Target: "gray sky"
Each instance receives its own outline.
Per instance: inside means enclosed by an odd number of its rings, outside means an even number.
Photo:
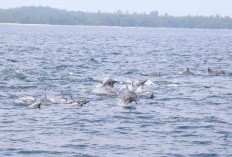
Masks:
[[[144,12],[148,13],[155,10],[159,11],[160,14],[168,13],[168,14],[176,16],[193,15],[202,15],[206,16],[218,14],[224,16],[228,16],[232,17],[232,0],[0,0],[0,8],[11,8],[23,6],[49,6],[55,8],[65,9],[75,11],[83,11],[96,12],[99,10],[103,12],[114,12],[118,10],[127,11],[130,13],[135,12],[141,13]]]

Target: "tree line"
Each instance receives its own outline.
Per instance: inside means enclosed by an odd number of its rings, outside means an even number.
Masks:
[[[77,11],[70,11],[58,9],[47,7],[37,7],[31,6],[29,7],[25,7],[6,9],[0,9],[0,23],[10,23],[33,24],[41,24],[64,25],[77,25],[100,26],[110,26],[133,27],[155,27],[178,28],[189,28],[212,29],[232,29],[232,18],[227,16],[223,17],[219,15],[209,16],[183,16],[177,17],[171,16],[167,14],[163,15],[159,15],[159,11],[153,11],[149,13],[131,13],[119,11],[112,13],[104,13],[99,11],[96,13]]]

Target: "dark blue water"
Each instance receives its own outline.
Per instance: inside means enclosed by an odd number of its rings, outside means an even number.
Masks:
[[[0,156],[44,156],[48,157],[67,156],[95,156],[99,157],[108,156],[145,156],[180,157],[185,156],[198,157],[227,157],[232,156],[232,74],[232,31],[228,30],[161,29],[143,28],[84,27],[64,26],[34,26],[12,25],[0,25],[0,138]],[[135,109],[126,109],[116,104],[119,99],[96,95],[92,91],[100,81],[108,77],[122,81],[147,79],[155,83],[150,86],[145,85],[144,90],[148,90],[154,93],[154,99],[140,99]],[[75,108],[69,104],[59,103],[41,106],[41,109],[29,109],[27,105],[14,103],[17,99],[24,97],[34,97],[41,98],[46,93],[48,98],[60,97],[60,89],[68,97],[71,93],[74,97],[89,99],[89,103],[80,108]],[[207,67],[217,70],[224,70],[227,75],[207,75]],[[185,70],[187,66],[195,75],[193,76],[183,76],[179,73]],[[146,73],[159,71],[162,73],[162,77],[155,77],[142,75]],[[115,83],[117,89],[123,84]]]

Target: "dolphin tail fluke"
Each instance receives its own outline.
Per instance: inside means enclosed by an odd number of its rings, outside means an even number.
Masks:
[[[211,72],[213,70],[209,68],[208,67],[208,72]]]

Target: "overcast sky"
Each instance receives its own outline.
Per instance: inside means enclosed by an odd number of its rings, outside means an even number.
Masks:
[[[136,12],[141,13],[145,12],[148,13],[155,10],[159,11],[160,14],[168,13],[168,14],[176,16],[193,15],[202,15],[206,16],[218,14],[224,16],[228,16],[232,17],[232,0],[0,0],[0,8],[11,8],[25,6],[49,6],[55,8],[65,9],[75,11],[81,11],[96,12],[99,10],[103,12],[114,12],[118,10],[124,11],[128,11],[129,13]]]

